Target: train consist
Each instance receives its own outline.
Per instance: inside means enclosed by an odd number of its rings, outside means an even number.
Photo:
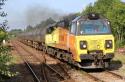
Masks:
[[[114,43],[114,39],[113,35],[111,31],[110,23],[107,19],[103,17],[98,14],[92,13],[91,13],[84,16],[80,16],[69,22],[65,20],[58,22],[54,24],[49,25],[47,28],[43,29],[36,30],[29,32],[24,33],[19,35],[20,40],[24,43],[37,49],[42,50],[47,53],[64,61],[68,63],[72,64],[81,68],[108,68],[110,64],[111,59],[114,57],[114,47],[115,47]]]

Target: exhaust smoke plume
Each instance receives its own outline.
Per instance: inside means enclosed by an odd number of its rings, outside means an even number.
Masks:
[[[29,7],[29,9],[27,9],[26,14],[27,24],[30,25],[34,26],[35,25],[41,22],[42,21],[43,21],[51,17],[53,19],[56,21],[59,20],[63,15],[64,17],[64,14],[58,10],[56,10],[46,7],[38,5],[36,6]]]

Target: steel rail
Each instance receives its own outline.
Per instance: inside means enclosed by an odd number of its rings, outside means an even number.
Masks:
[[[65,80],[65,76],[62,75],[57,71],[53,68],[47,64],[46,63],[46,59],[45,54],[43,55],[42,53],[43,59],[44,57],[44,62],[40,60],[37,56],[34,55],[34,57],[45,65],[57,74],[64,80]],[[33,55],[33,53],[29,52],[30,51],[26,49],[21,45],[19,46],[22,46],[23,50],[24,48],[25,50],[26,51],[31,54]],[[68,74],[68,73],[67,72],[67,74]]]
[[[61,64],[60,62],[59,65],[63,70],[67,76],[68,78],[67,79],[71,78],[69,74],[68,74],[66,70]]]
[[[89,76],[88,77],[94,80],[95,81],[102,82],[106,82],[102,80],[88,73],[84,71],[85,74]]]
[[[40,62],[42,70],[41,71],[43,74],[44,80],[45,82],[49,82],[48,77],[47,79],[47,75],[44,68],[46,68],[42,65],[44,65],[44,61],[42,61],[36,56],[28,50],[21,45],[19,44],[17,45],[21,46],[21,49],[22,47],[25,51],[33,56]]]
[[[31,73],[34,78],[36,82],[41,82],[40,79],[39,79],[34,71],[31,66],[26,59],[22,56],[20,55],[23,54],[19,51],[21,50],[17,50],[19,49],[15,46],[14,46],[17,51],[19,54],[19,55],[24,62],[27,67]],[[15,43],[12,44],[17,45]]]
[[[45,69],[44,64],[40,65],[42,66],[42,71],[44,79],[45,82],[49,82],[48,78],[47,80],[47,75]]]
[[[113,72],[109,71],[105,71],[105,72],[117,77],[120,79],[121,79],[125,80],[125,77],[122,76]]]
[[[62,75],[57,71],[53,68],[47,64],[45,64],[45,65],[57,74],[64,80],[65,80],[65,77]]]

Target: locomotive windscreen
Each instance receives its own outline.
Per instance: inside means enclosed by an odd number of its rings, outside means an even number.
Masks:
[[[89,20],[81,21],[79,22],[80,34],[110,34],[111,32],[108,22],[100,19],[96,20]]]

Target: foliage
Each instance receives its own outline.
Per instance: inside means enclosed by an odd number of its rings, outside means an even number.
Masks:
[[[82,15],[87,14],[85,13],[95,12],[99,13],[106,17],[107,18],[108,18],[111,23],[112,30],[115,37],[116,41],[118,44],[118,46],[123,45],[123,41],[125,40],[125,31],[124,33],[125,29],[124,30],[125,26],[125,3],[124,3],[119,0],[97,0],[93,5],[91,4],[88,5],[84,11],[83,9]]]
[[[34,29],[33,28],[31,25],[29,25],[26,27],[26,31],[30,31]]]
[[[7,22],[9,21],[5,20],[4,19],[3,23],[0,24],[0,45],[4,39],[6,39],[7,32],[6,31],[8,27],[7,26]],[[1,18],[7,16],[7,15],[8,14],[3,11],[2,10],[2,6],[5,5],[5,1],[7,0],[0,0],[0,16]],[[1,21],[0,20],[0,22],[1,22]]]
[[[9,33],[8,37],[11,38],[9,37],[14,37],[19,34],[23,32],[23,30],[19,29],[11,29],[13,30],[9,31]]]
[[[6,39],[7,35],[7,34],[4,30],[0,29],[0,43],[2,43],[3,39]]]
[[[15,75],[15,73],[10,72],[10,63],[11,57],[9,53],[10,49],[8,47],[4,46],[2,46],[2,41],[6,39],[8,34],[6,30],[8,29],[7,24],[8,21],[6,20],[5,19],[1,25],[0,23],[0,82],[1,82],[5,79],[2,78],[6,77],[10,77]],[[5,1],[7,0],[0,0],[0,10],[2,10],[2,6],[5,5]],[[5,17],[7,15],[4,11],[0,11],[0,17]]]
[[[14,73],[10,72],[10,65],[11,67],[10,62],[12,58],[10,54],[9,55],[10,49],[9,48],[4,46],[0,46],[0,81],[5,79],[2,78],[8,77],[8,78],[16,75],[16,73]]]

